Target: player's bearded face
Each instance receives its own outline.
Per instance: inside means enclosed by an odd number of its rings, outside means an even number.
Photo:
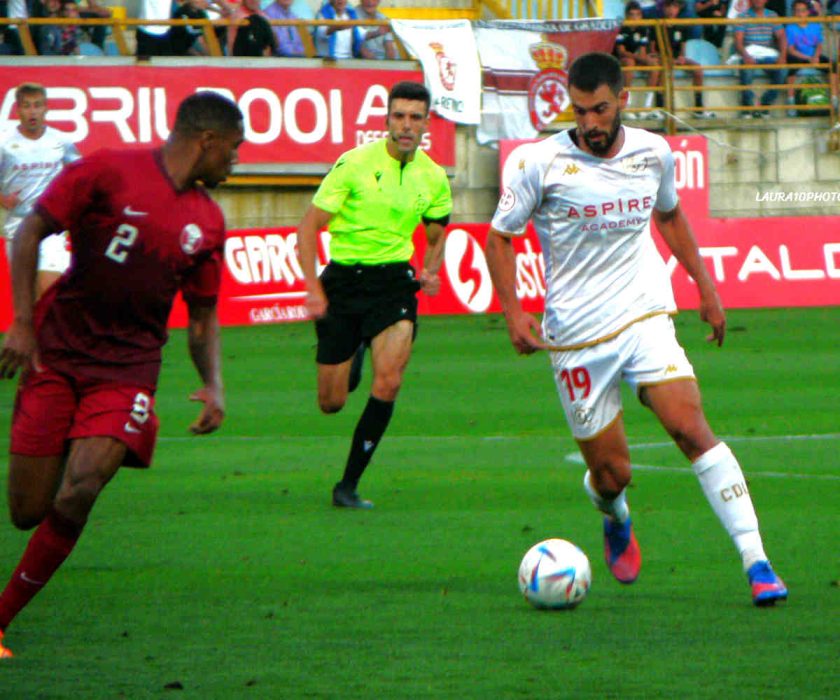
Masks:
[[[206,145],[204,168],[200,178],[207,187],[212,188],[223,182],[232,171],[233,166],[238,162],[238,148],[243,141],[243,131],[241,126],[236,130],[224,133],[214,133],[212,138]]]
[[[609,151],[617,139],[621,125],[621,114],[619,109],[616,109],[614,117],[611,124],[608,129],[604,129],[599,126],[592,127],[583,132],[583,139],[590,150],[597,155],[603,155]]]
[[[621,107],[626,104],[627,96],[625,90],[616,95],[607,84],[601,84],[592,92],[582,90],[570,84],[570,93],[580,146],[596,156],[607,157],[620,147],[621,127]]]

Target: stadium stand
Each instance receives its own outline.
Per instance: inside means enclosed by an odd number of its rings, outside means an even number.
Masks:
[[[624,3],[619,0],[461,0],[391,0],[381,8],[389,18],[511,18],[595,17],[616,18],[623,13]],[[134,34],[138,27],[152,22],[135,18],[126,6],[112,6],[111,18],[10,20],[0,17],[0,25],[15,25],[25,55],[38,55],[32,32],[40,25],[75,23],[83,27],[107,26],[108,34],[102,49],[88,42],[79,47],[80,56],[130,56],[134,54]],[[710,109],[730,117],[742,109],[737,102],[739,65],[727,65],[727,56],[710,43],[701,39],[690,39],[686,45],[687,56],[705,67],[703,93]],[[662,88],[666,113],[673,114],[675,109],[681,111],[683,116],[693,116],[690,76],[686,71],[676,71],[672,61],[666,56],[661,67],[651,69],[663,71]],[[217,40],[224,27],[236,20],[167,20],[167,24],[190,24],[201,27],[210,56],[224,56],[223,42]],[[817,67],[831,73],[829,77],[817,71],[798,77],[797,88],[829,89],[835,105],[837,96],[833,90],[835,65],[821,64]],[[298,20],[271,20],[274,26],[294,25],[300,33],[309,58],[316,57],[311,31],[324,20],[302,19]],[[666,27],[675,24],[696,28],[716,20],[678,19],[674,20],[644,20],[643,23],[654,25],[657,35],[663,39]],[[837,17],[817,17],[808,21],[821,22],[832,47],[836,42]],[[772,112],[772,117],[781,118],[809,113],[808,104],[794,112],[781,101]],[[343,25],[387,26],[387,20],[336,23]],[[306,14],[316,0],[296,0],[301,14]],[[832,125],[837,119],[833,106],[828,115]],[[816,105],[813,114],[825,114],[824,106]],[[397,42],[403,60],[409,57],[403,46]],[[727,25],[743,24],[742,20],[722,20]],[[665,126],[672,133],[676,128],[670,119]],[[758,88],[766,87],[758,78]],[[810,81],[802,87],[802,80]]]

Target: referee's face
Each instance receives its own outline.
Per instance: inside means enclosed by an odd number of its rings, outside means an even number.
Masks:
[[[427,129],[429,120],[428,109],[425,101],[397,98],[392,101],[387,119],[387,125],[389,134],[388,147],[389,153],[394,157],[400,159],[413,154],[420,144],[421,140]]]

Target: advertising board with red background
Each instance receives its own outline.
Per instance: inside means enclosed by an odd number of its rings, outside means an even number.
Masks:
[[[142,147],[162,143],[167,137],[179,102],[192,93],[204,90],[218,91],[236,101],[244,115],[245,141],[241,147],[238,171],[278,174],[301,172],[325,173],[341,153],[361,144],[384,136],[388,89],[399,80],[423,81],[422,72],[384,69],[249,67],[192,64],[188,71],[182,66],[126,65],[32,65],[4,68],[0,74],[0,130],[17,123],[14,90],[23,81],[45,85],[49,102],[48,124],[66,133],[84,155],[100,148]],[[432,114],[429,130],[421,146],[442,166],[455,166],[455,125]]]

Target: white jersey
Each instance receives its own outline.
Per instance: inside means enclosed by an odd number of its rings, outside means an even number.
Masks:
[[[674,313],[676,308],[667,268],[650,235],[650,221],[653,209],[670,212],[679,202],[675,187],[673,154],[664,138],[639,128],[622,127],[626,140],[617,156],[607,159],[588,154],[576,146],[568,131],[519,147],[509,156],[503,175],[503,193],[492,221],[493,228],[503,233],[521,236],[532,218],[542,249],[545,263],[546,293],[543,332],[548,343],[565,348],[586,346],[610,338],[635,321],[657,313]]]
[[[20,200],[16,206],[6,212],[4,231],[7,238],[11,240],[24,217],[30,213],[36,201],[65,164],[80,158],[80,154],[74,145],[68,141],[64,133],[51,127],[47,126],[43,135],[37,139],[30,139],[21,134],[17,127],[11,128],[0,135],[0,192],[7,196],[16,192]]]

